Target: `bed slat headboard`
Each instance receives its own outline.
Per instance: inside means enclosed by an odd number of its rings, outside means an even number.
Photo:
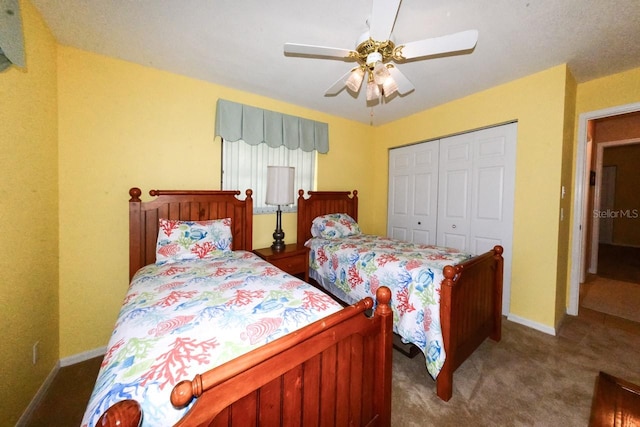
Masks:
[[[313,219],[321,215],[336,213],[346,213],[356,221],[358,220],[358,190],[352,192],[346,191],[307,191],[309,197],[305,199],[303,190],[298,190],[297,237],[298,245],[302,245],[311,238],[311,226]]]
[[[160,218],[179,220],[201,221],[214,219],[231,218],[232,236],[232,249],[237,250],[252,250],[252,217],[253,211],[252,190],[246,190],[246,198],[242,200],[238,199],[239,191],[175,190],[150,190],[149,195],[155,198],[144,203],[140,198],[142,191],[135,187],[129,190],[130,199],[129,204],[130,280],[137,270],[143,266],[155,262],[156,243],[158,234],[158,222]]]

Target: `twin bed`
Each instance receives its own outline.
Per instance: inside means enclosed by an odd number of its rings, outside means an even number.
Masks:
[[[377,306],[370,297],[344,309],[326,294],[258,258],[251,252],[252,232],[252,192],[248,190],[243,201],[238,199],[239,191],[149,191],[154,200],[142,203],[140,190],[130,189],[130,276],[132,280],[111,338],[82,425],[138,426],[173,425],[185,426],[208,425],[242,426],[259,425],[390,425],[392,316],[389,306],[390,293],[384,288],[377,295]]]
[[[431,260],[431,269],[420,275],[419,286],[411,285],[411,275],[420,271],[415,252],[403,281],[389,273],[377,277],[371,266],[392,265],[394,244],[388,241],[359,250],[352,240],[313,251],[311,276],[332,295],[351,305],[344,308],[326,294],[252,255],[252,192],[247,190],[244,200],[238,200],[239,191],[149,191],[154,200],[142,203],[140,189],[130,189],[130,285],[83,421],[83,425],[161,425],[390,425],[392,329],[424,351],[428,369],[437,380],[437,395],[444,400],[451,398],[453,371],[488,337],[499,341],[501,325],[502,253],[500,246],[481,256],[437,252]],[[298,243],[312,245],[312,231],[336,241],[335,214],[340,214],[339,221],[350,218],[342,227],[357,227],[357,192],[310,192],[306,199],[301,190],[298,201]],[[331,265],[342,257],[351,263],[337,268],[332,280],[324,280],[317,272],[322,265]],[[406,317],[416,326],[409,334],[402,324]],[[432,304],[426,309],[419,295],[428,293]],[[441,335],[435,341],[426,335],[431,328]],[[351,252],[345,256],[337,254],[342,245]],[[388,250],[381,259],[369,254],[378,253]]]
[[[501,340],[501,321],[503,262],[501,245],[485,253],[475,256],[446,248],[409,244],[376,236],[362,234],[357,224],[358,212],[358,193],[345,191],[308,192],[307,198],[300,189],[298,200],[297,242],[311,248],[310,277],[322,287],[349,304],[362,295],[371,295],[378,286],[384,285],[391,288],[394,330],[405,341],[416,345],[425,356],[428,371],[436,381],[437,395],[447,402],[452,396],[453,373],[488,336],[495,341]]]

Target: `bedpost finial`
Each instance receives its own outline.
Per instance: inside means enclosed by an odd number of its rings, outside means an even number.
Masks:
[[[457,281],[457,277],[462,271],[462,265],[450,266],[452,265],[448,265],[443,268],[443,275],[445,279],[442,284],[446,284],[451,285]]]
[[[391,299],[391,292],[389,288],[385,286],[381,286],[377,289],[376,294],[376,298],[379,304],[389,304]]]
[[[494,246],[495,255],[502,255],[504,250],[502,246],[498,245]]]
[[[376,311],[382,315],[386,314],[391,313],[390,303],[391,299],[391,292],[389,288],[385,286],[381,286],[377,289],[376,294],[377,306]]]
[[[202,379],[200,374],[196,374],[193,380],[194,381],[184,380],[175,385],[171,392],[170,399],[173,406],[177,408],[183,408],[195,397],[199,397],[203,392]]]
[[[142,410],[140,405],[136,400],[128,399],[116,403],[110,407],[102,414],[97,423],[96,426],[113,427],[136,427],[140,426],[142,419]]]
[[[357,197],[358,193],[358,190],[353,190],[353,192],[352,192],[354,197]]]
[[[131,197],[130,202],[141,202],[140,197],[142,193],[141,189],[136,187],[134,187],[129,190],[129,193]]]
[[[443,275],[447,278],[453,278],[453,277],[455,274],[455,270],[452,266],[448,265],[444,267],[443,271]]]
[[[304,191],[303,189],[299,189],[298,192],[299,199],[300,197],[301,199],[304,195]]]
[[[247,200],[248,199],[252,199],[252,195],[253,193],[252,189],[247,189],[245,192]]]

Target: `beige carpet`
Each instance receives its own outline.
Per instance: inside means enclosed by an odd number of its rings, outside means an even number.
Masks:
[[[502,339],[498,344],[488,339],[459,368],[454,375],[452,399],[448,402],[440,401],[435,394],[435,385],[426,372],[424,356],[421,354],[410,360],[396,352],[393,358],[392,427],[421,427],[425,426],[446,427],[583,427],[588,425],[595,381],[599,370],[612,373],[636,384],[640,384],[640,335],[608,327],[598,321],[567,316],[557,336],[552,336],[509,321],[503,320]]]
[[[581,306],[600,312],[623,318],[631,321],[640,322],[640,284],[620,281],[601,277],[598,276],[586,283],[587,287]]]

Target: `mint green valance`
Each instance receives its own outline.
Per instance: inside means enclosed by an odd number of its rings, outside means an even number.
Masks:
[[[23,68],[25,65],[24,43],[20,10],[19,0],[0,0],[0,71],[6,70],[12,63]]]
[[[215,135],[219,136],[228,141],[235,141],[242,140],[251,145],[256,145],[260,143],[265,143],[271,147],[276,148],[283,145],[290,149],[301,149],[306,152],[316,150],[321,153],[327,153],[329,149],[328,140],[328,124],[237,103],[218,98],[217,105],[215,127]]]

